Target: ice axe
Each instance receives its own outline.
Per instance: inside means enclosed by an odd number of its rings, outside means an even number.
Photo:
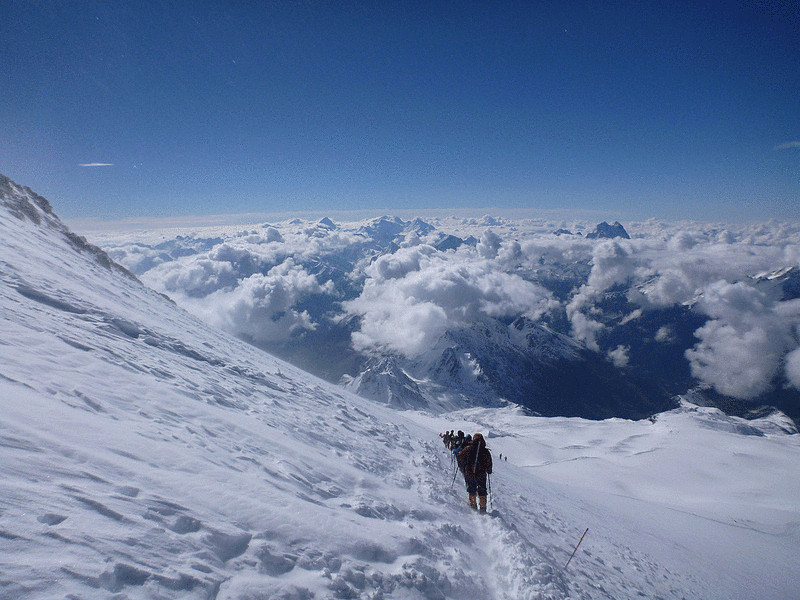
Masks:
[[[586,534],[588,533],[589,529],[587,528],[584,532],[579,541],[568,560],[564,568],[566,570],[570,562],[576,553]]]

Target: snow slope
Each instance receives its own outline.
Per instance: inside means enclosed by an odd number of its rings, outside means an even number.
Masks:
[[[611,419],[599,422],[580,419],[526,417],[512,409],[486,410],[476,409],[450,415],[464,420],[470,427],[489,431],[489,442],[495,453],[508,456],[514,467],[499,472],[495,478],[497,487],[510,485],[509,477],[525,480],[529,477],[546,481],[541,488],[562,490],[571,502],[581,501],[590,513],[594,532],[601,521],[621,529],[610,534],[615,540],[628,539],[628,543],[652,557],[671,572],[690,573],[718,589],[695,590],[686,597],[703,598],[795,598],[800,580],[795,567],[800,540],[800,482],[797,477],[800,442],[793,422],[780,412],[756,421],[727,416],[717,409],[700,407],[684,402],[680,408],[658,415],[654,422]],[[601,554],[616,551],[591,539],[588,545]],[[635,597],[631,592],[610,597]]]
[[[800,545],[798,496],[800,437],[787,435],[773,421],[746,422],[688,407],[649,422],[532,419],[510,409],[477,409],[447,416],[395,411],[317,379],[201,322],[111,263],[104,254],[68,232],[43,199],[3,178],[0,182],[0,538],[0,598],[426,598],[790,598],[800,583],[794,564]],[[493,518],[471,514],[436,432],[452,427],[485,431],[495,455]],[[568,570],[562,568],[585,527],[591,530]],[[667,467],[669,479],[656,477]]]

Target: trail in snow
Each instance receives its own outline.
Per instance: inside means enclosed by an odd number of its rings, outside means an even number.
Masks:
[[[440,445],[431,449],[441,456],[438,467],[442,476],[428,479],[432,496],[438,500],[449,495],[445,501],[456,506],[461,513],[456,517],[461,524],[456,537],[458,552],[469,555],[476,568],[484,571],[485,597],[497,600],[525,599],[602,598],[619,598],[623,593],[635,597],[652,597],[654,590],[660,598],[683,598],[687,589],[713,595],[706,585],[691,576],[672,570],[640,551],[619,544],[618,536],[612,531],[614,524],[601,517],[591,532],[592,542],[582,547],[567,571],[563,567],[582,532],[578,519],[599,518],[586,512],[570,498],[554,496],[552,491],[517,476],[516,468],[498,460],[493,480],[493,515],[474,514],[467,507],[462,475],[458,473],[454,486],[449,486],[452,471],[448,452]],[[564,517],[564,513],[577,515],[572,523]],[[635,580],[628,578],[631,572],[638,574]]]

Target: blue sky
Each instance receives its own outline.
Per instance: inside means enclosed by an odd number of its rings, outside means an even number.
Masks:
[[[273,2],[39,2],[5,1],[0,36],[0,171],[49,198],[63,217],[96,219],[298,210],[375,210],[428,208],[601,209],[611,218],[799,219],[800,213],[800,10],[795,3],[664,3],[408,2],[375,3]]]

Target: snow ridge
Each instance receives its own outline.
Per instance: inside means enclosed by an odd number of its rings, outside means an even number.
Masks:
[[[108,269],[116,271],[132,279],[137,279],[129,270],[115,262],[100,248],[88,242],[86,238],[74,234],[65,226],[53,211],[49,201],[34,192],[30,188],[16,184],[7,177],[0,173],[0,202],[5,210],[12,216],[22,220],[29,220],[36,225],[42,225],[55,231],[67,239],[72,247],[93,256],[97,263]]]

